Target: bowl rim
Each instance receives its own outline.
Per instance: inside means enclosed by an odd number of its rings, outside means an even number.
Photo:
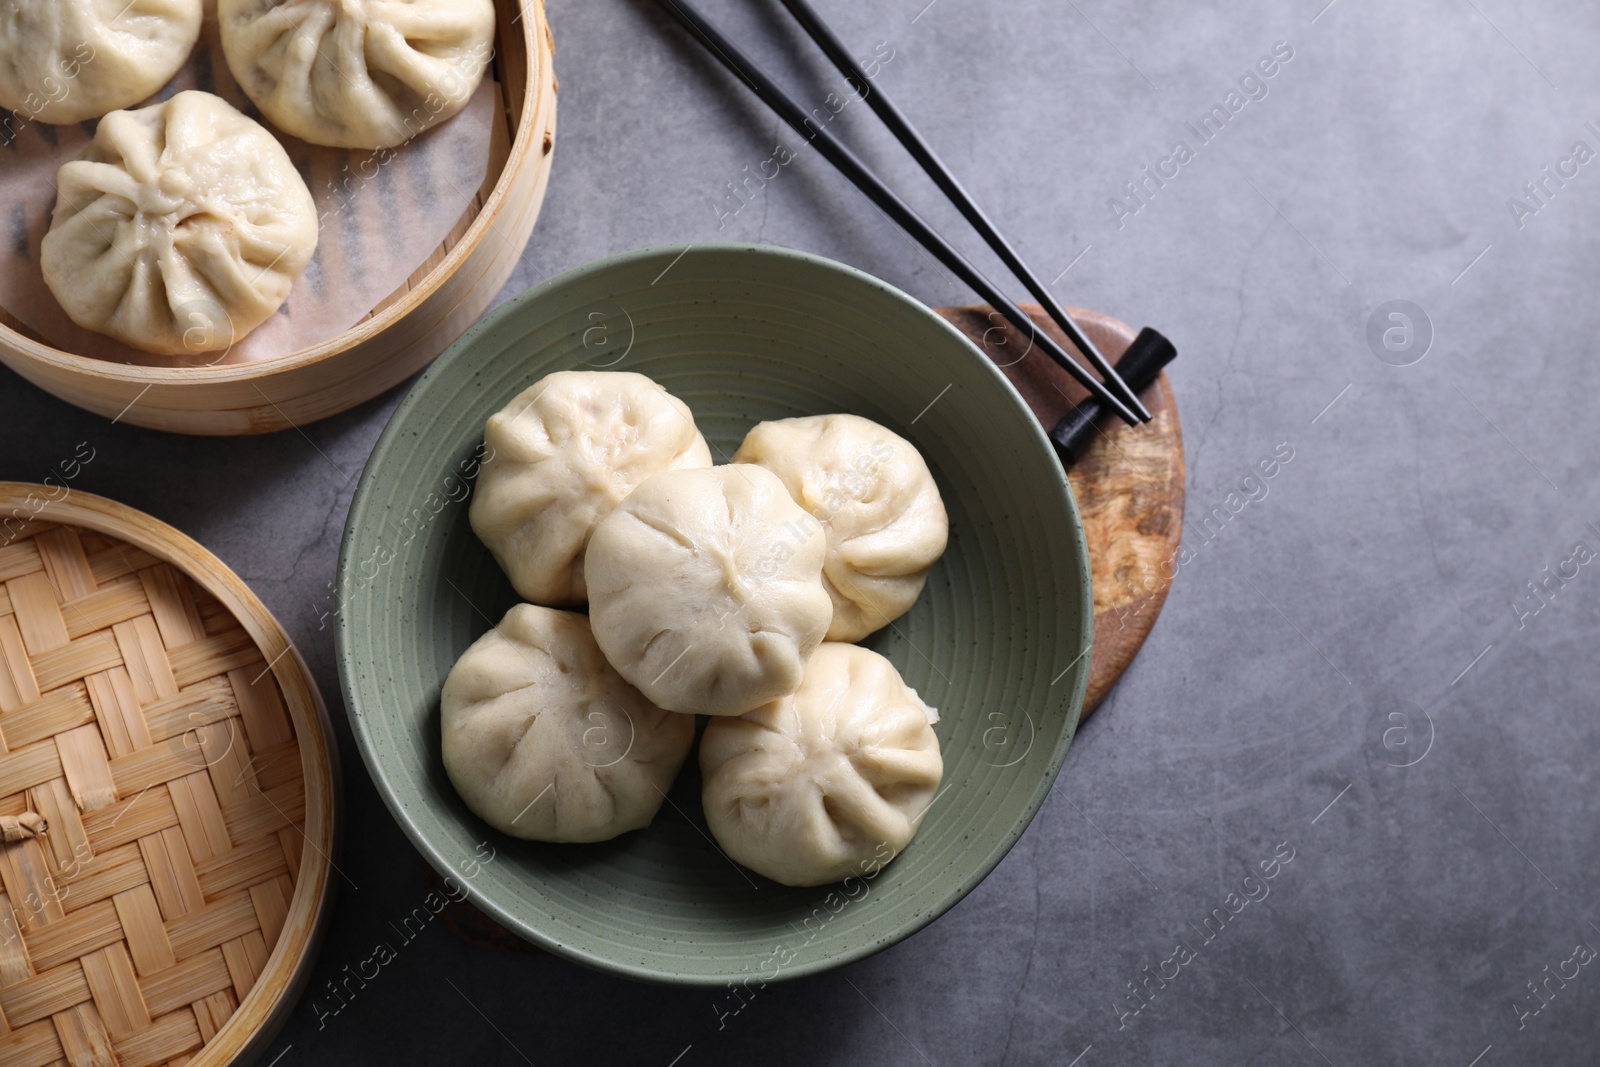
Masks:
[[[0,322],[0,343],[10,348],[10,355],[65,372],[117,381],[130,385],[172,387],[205,386],[252,381],[307,367],[332,359],[393,327],[430,297],[459,269],[466,258],[479,246],[508,199],[515,174],[513,164],[523,157],[531,158],[543,108],[529,105],[538,101],[526,98],[516,134],[491,191],[466,231],[418,285],[381,311],[314,345],[268,359],[240,363],[187,367],[125,363],[78,354],[35,339]],[[544,0],[516,0],[526,14],[531,5],[534,17],[524,17],[522,35],[526,54],[525,91],[543,92],[542,64],[554,61],[540,39],[549,33]]]
[[[373,447],[354,492],[341,540],[335,583],[339,604],[346,604],[354,563],[352,550],[358,526],[365,525],[372,482],[369,475],[401,438],[400,427],[434,377],[445,372],[464,350],[530,302],[554,290],[649,259],[672,255],[675,261],[693,249],[729,254],[752,254],[790,260],[832,272],[866,285],[928,317],[1003,387],[1019,418],[1024,419],[1038,448],[1051,458],[1071,519],[1068,546],[1080,576],[1079,608],[1087,641],[1092,649],[1094,622],[1092,583],[1085,532],[1071,485],[1044,430],[1010,381],[968,338],[927,305],[886,281],[844,263],[798,249],[740,242],[691,242],[653,245],[601,257],[555,275],[510,298],[484,315],[426,369],[398,404]],[[866,939],[825,958],[787,967],[774,982],[823,973],[874,955],[924,929],[971,893],[1000,863],[1031,824],[1056,781],[1081,719],[1089,672],[1087,657],[1081,656],[1067,669],[1077,671],[1067,708],[1071,722],[1052,753],[1043,775],[1015,823],[960,884],[908,923],[884,936]],[[434,870],[445,876],[454,872],[449,859],[425,836],[399,798],[396,786],[373,750],[364,715],[357,714],[353,625],[350,612],[340,611],[335,631],[335,656],[345,708],[358,749],[378,793],[407,838]],[[535,923],[502,907],[470,879],[462,882],[469,900],[496,922],[544,950],[592,969],[640,981],[678,986],[719,988],[738,976],[684,973],[636,965],[571,945],[541,931]]]

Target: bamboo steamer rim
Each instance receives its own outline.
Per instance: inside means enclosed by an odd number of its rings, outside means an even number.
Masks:
[[[452,276],[479,245],[511,193],[512,183],[504,179],[514,171],[513,162],[536,151],[534,139],[545,134],[537,120],[543,101],[536,97],[526,102],[510,152],[487,200],[467,231],[419,285],[371,317],[314,346],[269,359],[211,366],[167,367],[124,363],[75,354],[34,340],[0,322],[0,337],[25,357],[68,373],[92,375],[137,386],[173,385],[192,386],[248,382],[266,374],[292,370],[316,364],[386,330],[418,308]],[[526,85],[543,93],[544,82],[538,65],[549,61],[549,49],[540,45],[549,35],[543,0],[516,0],[527,59]],[[503,5],[497,4],[497,19],[503,16]]]
[[[148,514],[105,497],[69,489],[61,499],[49,499],[59,486],[0,481],[0,516],[15,517],[26,507],[35,523],[89,531],[140,550],[173,568],[218,601],[254,644],[279,687],[300,754],[304,798],[303,847],[292,896],[280,931],[250,991],[211,1039],[190,1055],[187,1067],[217,1067],[259,1056],[281,1027],[308,979],[331,911],[333,856],[341,835],[337,800],[340,790],[336,743],[325,704],[301,655],[272,613],[225,563],[193,538]],[[36,511],[30,502],[42,497],[48,501]]]

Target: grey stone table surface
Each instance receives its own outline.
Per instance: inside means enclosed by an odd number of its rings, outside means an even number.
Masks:
[[[1076,741],[1051,796],[1014,851],[967,900],[909,941],[836,973],[767,987],[738,1014],[719,1019],[713,994],[633,985],[544,956],[466,946],[436,922],[408,941],[392,927],[428,894],[424,866],[378,800],[342,720],[348,873],[311,989],[264,1062],[576,1064],[1360,1064],[1594,1063],[1600,1030],[1600,972],[1586,969],[1600,938],[1595,639],[1600,618],[1600,492],[1595,479],[1600,186],[1600,16],[1580,0],[1243,0],[1234,4],[1102,0],[821,0],[820,6],[864,55],[882,41],[880,78],[1064,299],[1168,332],[1183,354],[1171,370],[1187,435],[1190,556],[1144,652]],[[653,243],[729,239],[805,248],[861,267],[936,305],[973,299],[808,149],[736,200],[729,190],[795,138],[700,56],[647,0],[551,0],[562,95],[553,177],[540,222],[504,297],[597,256]],[[190,440],[107,423],[49,397],[0,372],[0,477],[39,480],[84,440],[98,451],[75,485],[147,510],[201,540],[242,575],[288,627],[341,721],[331,631],[323,626],[343,521],[364,460],[401,391],[319,424],[254,440]],[[817,105],[841,85],[767,0],[719,0],[707,9]],[[834,126],[968,249],[978,245],[857,101]],[[326,984],[365,969],[381,942],[395,952],[342,1006]],[[1269,482],[1251,473],[1275,449],[1293,456]]]

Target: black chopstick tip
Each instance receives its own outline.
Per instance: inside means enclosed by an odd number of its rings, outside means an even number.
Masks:
[[[1154,384],[1162,371],[1177,355],[1177,350],[1170,340],[1153,328],[1144,327],[1115,364],[1118,373],[1131,389],[1140,391]],[[1064,465],[1069,467],[1078,460],[1099,435],[1096,423],[1105,415],[1105,406],[1093,396],[1080,403],[1059,420],[1047,433]]]

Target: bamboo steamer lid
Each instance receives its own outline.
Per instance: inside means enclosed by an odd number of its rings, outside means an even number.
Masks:
[[[304,985],[328,909],[337,791],[326,712],[299,656],[276,621],[236,576],[195,541],[144,514],[107,500],[56,487],[0,483],[0,882],[0,1062],[8,1067],[230,1063],[260,1055]]]

